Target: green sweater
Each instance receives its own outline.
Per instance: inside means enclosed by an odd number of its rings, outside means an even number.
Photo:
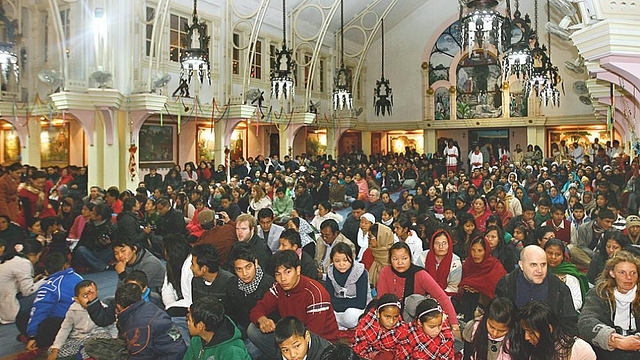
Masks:
[[[285,195],[282,200],[277,196],[275,196],[272,202],[272,206],[275,216],[277,217],[285,215],[285,216],[289,216],[293,209],[293,204],[294,206],[293,200],[289,197]]]
[[[225,321],[216,329],[213,337],[209,343],[205,344],[203,340],[200,336],[192,336],[190,344],[184,356],[183,360],[206,360],[210,359],[221,360],[251,360],[241,336],[241,332],[229,318],[225,316]]]

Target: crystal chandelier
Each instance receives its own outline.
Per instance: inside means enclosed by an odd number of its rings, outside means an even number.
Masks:
[[[190,26],[187,26],[186,43],[189,48],[183,49],[180,57],[181,65],[180,77],[184,82],[186,74],[186,81],[190,83],[194,71],[197,72],[200,82],[203,82],[206,75],[209,86],[211,83],[210,72],[209,51],[208,46],[211,37],[207,35],[207,27],[205,23],[199,21],[197,13],[197,0],[194,0],[194,5],[192,18],[193,22]]]
[[[340,6],[341,12],[341,22],[340,37],[341,35],[340,43],[341,47],[340,62],[340,67],[334,80],[334,85],[333,98],[332,96],[334,110],[341,110],[345,108],[349,110],[353,109],[353,100],[350,88],[351,77],[349,72],[344,63],[344,21],[343,0],[341,0]]]
[[[485,53],[489,49],[488,45],[494,45],[498,53],[502,52],[508,39],[509,32],[504,31],[509,20],[493,8],[498,5],[498,0],[459,0],[460,4],[460,18],[463,46],[468,48],[470,58],[474,52],[479,53]],[[463,12],[466,5],[467,13]],[[508,8],[506,12],[511,12]]]
[[[282,2],[283,11],[282,15],[283,37],[282,49],[275,49],[275,62],[270,74],[271,84],[271,96],[281,100],[281,98],[288,99],[294,96],[295,86],[294,80],[295,78],[296,64],[293,58],[293,50],[287,48],[286,41],[286,4],[284,0]]]
[[[384,39],[384,18],[381,21],[381,79],[376,81],[376,86],[374,90],[374,103],[376,116],[380,115],[385,116],[385,112],[391,115],[393,103],[393,95],[389,80],[384,77],[384,59],[385,55],[384,50],[385,50]]]
[[[502,61],[503,75],[503,81],[507,82],[511,75],[515,75],[517,79],[526,81],[531,75],[533,66],[529,41],[531,37],[531,21],[528,14],[523,19],[519,10],[519,1],[516,0],[516,7],[513,18],[511,21],[511,35],[510,44],[507,48]]]
[[[534,6],[536,11],[535,16],[536,37],[534,47],[531,51],[532,63],[532,68],[531,75],[525,83],[525,95],[528,96],[533,92],[546,107],[551,103],[555,106],[559,106],[560,102],[560,92],[557,88],[561,79],[559,72],[558,67],[553,65],[551,61],[551,34],[548,32],[548,42],[549,50],[547,55],[547,47],[544,45],[540,45],[537,35],[538,13],[538,0],[535,0]],[[548,4],[547,11],[547,16],[550,17],[550,4]]]

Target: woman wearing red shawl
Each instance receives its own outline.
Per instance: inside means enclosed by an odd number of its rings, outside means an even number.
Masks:
[[[440,229],[435,232],[431,239],[429,248],[417,262],[418,266],[423,264],[427,271],[444,291],[447,295],[452,296],[458,293],[458,288],[462,275],[462,264],[459,256],[453,253],[453,242],[448,232],[444,229]]]
[[[486,201],[483,197],[477,197],[472,201],[472,205],[468,212],[469,213],[474,216],[477,228],[480,232],[484,233],[486,226],[486,222],[487,218],[491,216],[492,213]]]
[[[458,312],[463,314],[465,322],[473,319],[476,306],[485,307],[495,296],[495,289],[498,281],[507,273],[500,261],[491,255],[491,248],[489,242],[483,237],[478,237],[472,241],[469,254],[463,265],[463,270],[462,279],[459,285],[459,301]]]
[[[502,226],[502,228],[506,227],[510,221],[513,217],[513,215],[509,209],[507,207],[504,201],[499,199],[498,201],[497,201],[495,214],[499,216],[501,220]]]
[[[47,187],[46,173],[39,171],[35,171],[28,179],[26,185],[18,190],[18,194],[22,204],[22,210],[20,224],[25,228],[30,226],[34,223],[36,219],[42,219],[51,216],[56,216],[55,210],[49,203],[48,195],[51,185]]]

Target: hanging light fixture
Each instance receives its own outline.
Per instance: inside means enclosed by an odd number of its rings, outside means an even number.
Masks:
[[[340,56],[340,67],[334,80],[333,105],[334,110],[341,110],[345,108],[349,110],[353,109],[353,100],[350,85],[351,79],[350,74],[344,63],[344,19],[343,0],[340,3],[341,17],[340,40],[341,51]]]
[[[381,79],[376,81],[376,86],[374,90],[374,103],[376,116],[380,115],[385,116],[385,112],[390,115],[392,114],[393,99],[393,95],[389,80],[385,78],[384,71],[385,46],[384,39],[384,18],[381,21]]]
[[[502,61],[503,73],[503,81],[507,82],[511,75],[515,75],[520,80],[526,81],[531,75],[533,63],[532,62],[531,51],[529,42],[531,35],[531,22],[528,13],[523,20],[519,7],[519,0],[515,1],[516,6],[513,18],[511,21],[511,29],[508,30],[511,32],[510,44],[508,46]]]
[[[491,45],[495,46],[497,52],[500,53],[508,42],[510,31],[504,31],[504,29],[508,29],[509,19],[493,8],[498,5],[498,0],[459,0],[460,6],[460,22],[462,35],[463,47],[468,47],[469,57],[476,53],[485,53]],[[510,13],[509,4],[509,0],[507,0],[507,13]],[[464,11],[465,5],[467,9],[466,14]]]
[[[546,107],[551,103],[555,106],[560,105],[560,93],[557,87],[561,79],[559,74],[558,67],[553,65],[551,61],[551,34],[548,32],[548,40],[549,52],[547,55],[547,47],[540,44],[538,36],[538,0],[535,0],[534,4],[535,10],[535,32],[536,34],[534,47],[531,51],[532,63],[532,70],[530,78],[525,84],[525,95],[528,96],[533,92]],[[547,5],[547,15],[550,19],[550,4]]]
[[[287,99],[294,96],[295,86],[294,80],[295,78],[296,64],[293,58],[293,50],[287,48],[286,35],[286,4],[284,0],[282,2],[282,18],[283,36],[282,49],[275,49],[275,62],[270,74],[271,84],[271,96],[277,99],[283,98]]]
[[[4,23],[5,29],[2,38],[0,38],[0,72],[2,75],[2,84],[9,84],[10,79],[12,71],[17,83],[19,80],[19,71],[18,56],[14,51],[14,43],[16,35],[15,33],[17,22],[7,17],[1,1],[0,2],[0,22]]]
[[[211,37],[207,35],[207,27],[205,23],[199,21],[197,13],[197,0],[194,0],[194,5],[192,18],[193,22],[190,26],[187,26],[186,41],[188,48],[182,50],[180,59],[181,63],[181,69],[180,74],[181,80],[186,81],[190,83],[194,71],[196,71],[202,84],[206,75],[209,86],[211,83],[210,72],[209,51],[208,46]]]

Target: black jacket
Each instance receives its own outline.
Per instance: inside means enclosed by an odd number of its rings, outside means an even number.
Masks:
[[[252,238],[247,241],[252,247],[255,252],[259,265],[270,275],[273,276],[272,271],[270,259],[272,254],[271,249],[267,246],[266,242],[255,233]]]
[[[161,174],[156,173],[156,175],[152,177],[151,174],[146,174],[144,177],[144,182],[147,190],[153,193],[155,189],[162,188],[163,184],[163,178]]]
[[[306,191],[300,195],[296,195],[294,202],[294,207],[298,212],[301,217],[306,218],[310,217],[314,215],[313,205],[314,205],[312,196],[310,195],[308,191]]]
[[[115,234],[117,239],[121,239],[126,238],[131,239],[137,244],[143,243],[146,238],[146,233],[142,230],[140,222],[136,214],[130,211],[124,211],[117,215],[117,218]]]
[[[238,281],[229,281],[227,285],[227,296],[224,303],[226,312],[227,315],[245,332],[250,323],[249,310],[253,308],[269,289],[275,281],[273,277],[266,273],[264,273],[263,277],[256,291],[247,295],[238,287]],[[277,317],[268,316],[273,320],[278,321]]]
[[[186,229],[185,222],[183,214],[176,210],[172,208],[165,214],[160,216],[157,222],[157,228],[155,231],[156,235],[164,236],[168,234],[186,234]]]
[[[570,331],[575,335],[577,334],[577,324],[578,316],[574,307],[571,293],[568,287],[559,279],[549,271],[547,273],[548,287],[548,299],[547,303]],[[495,293],[497,297],[508,297],[515,305],[516,297],[516,280],[521,270],[515,269],[500,279],[497,284]]]

